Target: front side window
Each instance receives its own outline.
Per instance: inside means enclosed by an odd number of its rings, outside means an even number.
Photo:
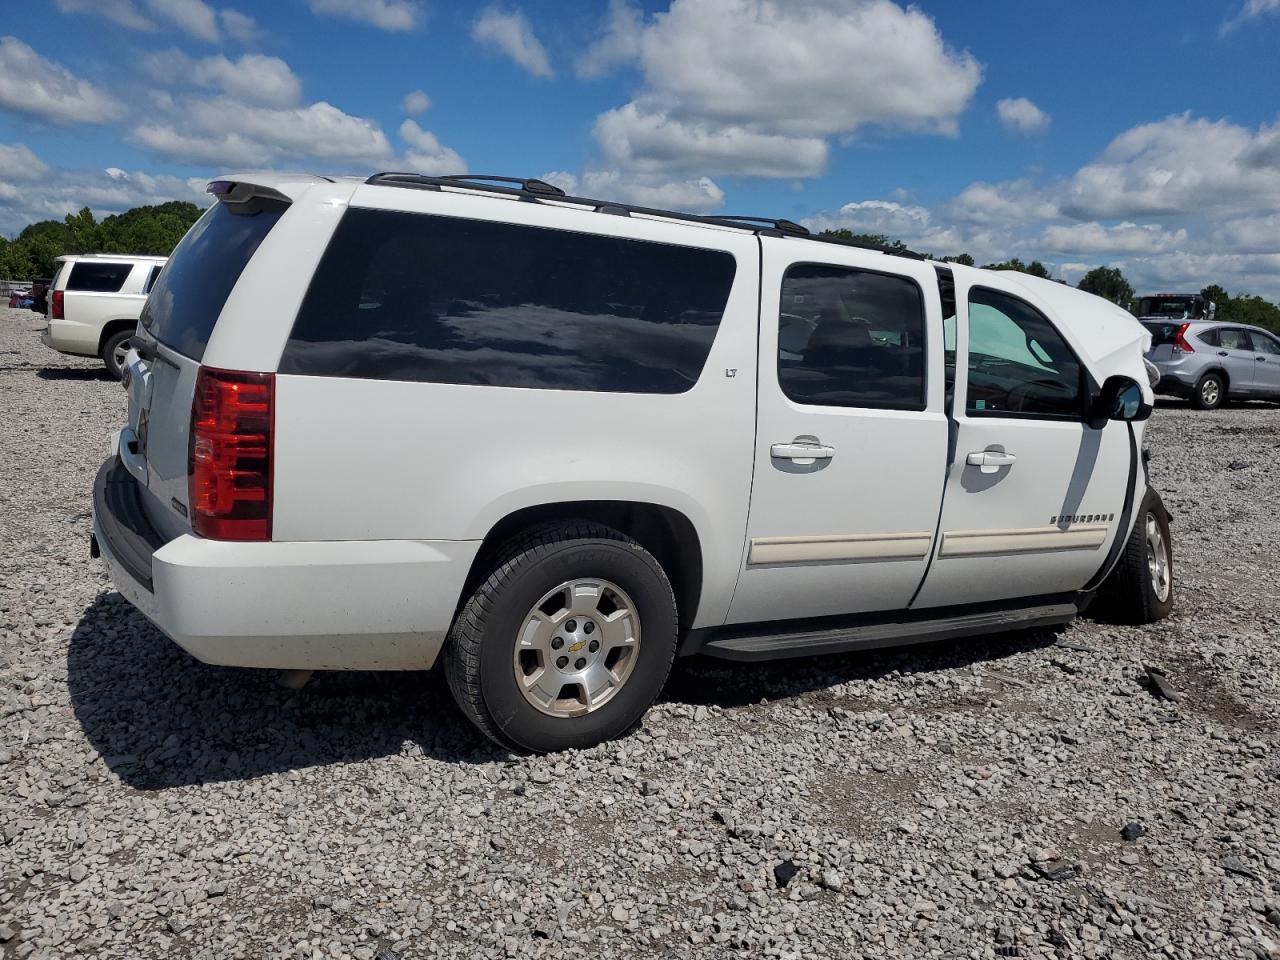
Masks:
[[[909,278],[833,265],[803,264],[790,267],[783,278],[779,322],[778,378],[784,394],[797,403],[834,406],[919,411],[925,408],[924,317],[923,297],[919,285]]]
[[[1273,355],[1280,355],[1280,344],[1273,338],[1265,334],[1251,331],[1250,336],[1253,346],[1255,352]]]
[[[736,259],[729,252],[507,223],[357,208],[347,211],[318,266],[284,352],[279,370],[285,373],[475,385],[627,393],[681,393],[693,387],[702,372],[728,300],[736,270]]]
[[[72,267],[66,289],[70,291],[115,293],[122,288],[132,269],[132,265],[128,263],[117,263],[83,260],[75,262]]]
[[[1079,418],[1082,413],[1082,368],[1075,355],[1047,318],[1029,304],[1011,295],[984,288],[970,290],[969,311],[968,380],[966,411],[970,416],[1010,416]]]

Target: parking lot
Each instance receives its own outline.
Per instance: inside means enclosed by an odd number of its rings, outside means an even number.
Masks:
[[[586,752],[529,759],[498,752],[459,717],[437,676],[330,673],[293,692],[269,674],[203,666],[164,638],[114,592],[89,550],[91,481],[124,414],[124,394],[95,360],[64,357],[41,347],[34,313],[0,308],[0,950],[4,957],[381,957],[465,956],[1084,957],[1280,957],[1280,477],[1280,406],[1251,403],[1204,414],[1163,400],[1148,428],[1152,478],[1172,512],[1179,601],[1172,619],[1139,629],[1081,620],[1065,630],[769,665],[680,660],[663,699],[631,737]],[[1148,681],[1144,664],[1162,671],[1171,700]]]

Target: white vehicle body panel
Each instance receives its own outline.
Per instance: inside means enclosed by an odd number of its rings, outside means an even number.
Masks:
[[[682,514],[697,534],[702,584],[693,627],[956,606],[1078,591],[1098,573],[1120,529],[1127,478],[1135,466],[1129,430],[1140,448],[1142,424],[981,418],[947,414],[941,304],[934,264],[866,250],[644,216],[617,217],[552,202],[525,203],[469,191],[418,190],[314,177],[244,176],[293,200],[231,289],[199,363],[159,344],[150,360],[129,356],[130,421],[119,437],[118,455],[141,486],[143,510],[166,543],[153,554],[153,592],[132,577],[104,542],[108,568],[122,592],[177,642],[207,662],[293,668],[422,668],[435,660],[484,539],[505,519],[527,508],[606,501],[656,505]],[[721,250],[734,256],[737,272],[701,378],[683,394],[627,394],[275,373],[311,278],[344,213],[354,207],[505,222]],[[793,263],[837,264],[895,274],[918,282],[925,302],[927,398],[922,412],[800,405],[782,394],[777,373],[780,280]],[[200,366],[275,374],[272,542],[227,543],[191,536],[187,487],[189,429],[195,378]],[[952,266],[959,307],[955,396],[966,395],[967,290],[978,284],[1012,292],[1048,315],[1098,383],[1115,373],[1132,377],[1151,399],[1142,357],[1150,336],[1130,315],[1093,296],[1032,278]],[[778,461],[770,448],[809,435],[834,450],[826,462]],[[969,452],[1015,453],[1011,467],[969,465]],[[1137,466],[1134,492],[1140,498],[1146,478]]]

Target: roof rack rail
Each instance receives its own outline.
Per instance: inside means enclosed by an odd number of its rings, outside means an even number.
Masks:
[[[903,248],[857,244],[835,237],[814,234],[802,225],[786,219],[749,216],[698,214],[646,207],[617,201],[593,199],[568,195],[561,188],[540,179],[466,174],[436,176],[404,172],[383,172],[367,177],[366,184],[435,190],[445,187],[469,189],[535,201],[544,198],[560,203],[589,207],[596,213],[625,216],[640,215],[705,225],[744,230],[760,235],[788,236],[878,251],[887,255],[922,260],[926,259],[923,255]]]

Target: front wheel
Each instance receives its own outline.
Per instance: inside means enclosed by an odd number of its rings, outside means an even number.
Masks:
[[[1168,514],[1155,491],[1148,491],[1136,522],[1117,564],[1099,592],[1098,605],[1107,618],[1116,622],[1132,624],[1146,624],[1167,618],[1172,611],[1174,600],[1174,566]]]
[[[486,735],[509,750],[537,753],[589,747],[623,734],[636,723],[658,695],[672,667],[677,639],[676,604],[668,578],[656,559],[637,542],[617,531],[585,520],[541,525],[522,534],[496,557],[490,573],[463,606],[451,630],[444,654],[444,668],[450,691],[464,714]]]

